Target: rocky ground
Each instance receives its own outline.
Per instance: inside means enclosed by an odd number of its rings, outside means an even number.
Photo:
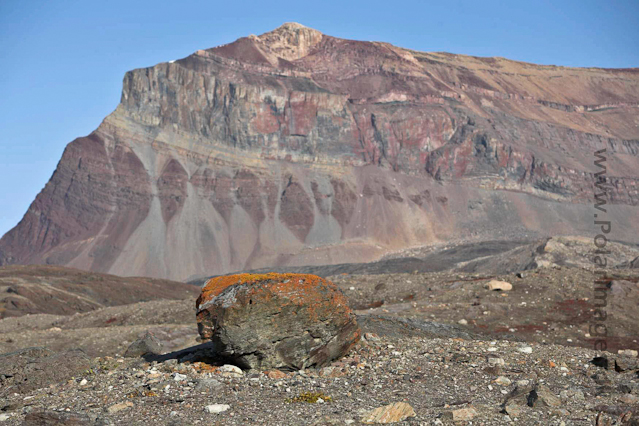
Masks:
[[[246,371],[172,358],[159,363],[113,357],[88,358],[72,378],[40,388],[6,393],[3,397],[0,417],[8,424],[44,424],[41,419],[58,419],[65,424],[166,424],[181,425],[200,424],[327,425],[360,424],[374,408],[403,401],[411,406],[415,414],[399,423],[409,425],[452,424],[456,421],[471,424],[500,425],[504,424],[591,425],[600,417],[600,424],[630,416],[639,417],[637,358],[617,357],[627,370],[617,371],[601,367],[603,360],[593,360],[597,354],[589,349],[499,341],[383,336],[368,334],[349,356],[322,370],[303,370],[295,373]]]
[[[637,308],[639,300],[639,270],[618,266],[599,274],[583,260],[588,258],[580,244],[554,242],[542,250],[533,249],[535,266],[516,272],[494,266],[505,262],[508,251],[512,264],[523,262],[526,244],[495,251],[483,260],[495,273],[468,266],[477,260],[460,260],[445,271],[351,274],[341,273],[330,278],[346,295],[366,336],[348,356],[323,369],[294,372],[239,370],[212,356],[209,344],[200,342],[195,322],[195,300],[190,291],[179,300],[158,300],[104,307],[72,315],[36,314],[0,319],[0,367],[0,420],[5,424],[210,424],[327,425],[358,424],[387,416],[401,424],[510,424],[579,425],[634,424],[639,418],[639,382]],[[594,351],[588,328],[593,319],[593,284],[596,276],[607,277],[608,351]],[[150,330],[163,346],[163,355],[138,358],[123,358],[128,346]],[[616,247],[615,265],[630,265],[635,248]],[[492,279],[512,283],[511,291],[495,291],[485,288]],[[396,404],[386,412],[379,407]]]

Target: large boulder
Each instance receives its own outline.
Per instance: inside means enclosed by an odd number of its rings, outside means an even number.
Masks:
[[[266,274],[245,274],[217,277],[208,281],[196,303],[198,328],[201,338],[212,340],[218,354],[231,359],[244,368],[271,369],[275,368],[289,370],[323,366],[342,356],[359,340],[361,333],[354,314],[347,304],[347,299],[334,284],[315,275],[270,273]]]

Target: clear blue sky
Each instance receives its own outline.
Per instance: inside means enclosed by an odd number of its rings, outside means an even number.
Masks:
[[[63,1],[0,0],[0,236],[15,225],[52,174],[66,144],[76,137],[89,134],[119,103],[123,74],[129,70],[187,56],[196,50],[230,42],[240,37],[269,31],[288,21],[295,21],[337,37],[388,42],[404,47],[426,51],[443,51],[481,56],[498,56],[535,63],[571,66],[639,67],[639,1],[591,0],[569,1],[465,1],[445,0],[431,1],[370,0],[354,2],[342,1],[200,1]]]

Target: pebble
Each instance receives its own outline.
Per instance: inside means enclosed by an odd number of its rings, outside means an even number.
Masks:
[[[234,365],[226,364],[222,366],[221,366],[218,371],[219,371],[220,375],[224,377],[240,377],[244,374],[242,370],[238,367]]]
[[[206,391],[215,389],[223,386],[223,384],[219,381],[213,378],[204,378],[206,379],[199,380],[196,385],[195,389],[198,391]]]
[[[528,354],[532,353],[533,351],[532,347],[528,347],[522,347],[518,349],[519,351],[520,352]]]
[[[619,399],[622,403],[627,404],[635,404],[638,402],[639,398],[636,396],[632,394],[623,394]]]
[[[469,322],[465,319],[460,319],[458,322],[458,324],[463,325],[467,325],[468,323]]]
[[[618,350],[618,354],[622,356],[637,357],[639,356],[639,352],[636,350],[628,349],[624,349],[622,350]]]
[[[521,406],[514,404],[516,403],[512,403],[507,405],[504,409],[505,412],[509,415],[514,417],[518,417],[521,413],[523,409]]]
[[[560,399],[552,393],[548,387],[544,385],[539,385],[536,390],[537,396],[539,401],[549,407],[557,407],[561,405]]]
[[[508,291],[512,290],[513,286],[509,283],[504,281],[492,280],[485,284],[485,288],[492,291]]]
[[[416,414],[413,408],[409,404],[401,402],[396,403],[380,407],[366,413],[362,416],[361,423],[368,424],[383,423],[381,424],[400,422],[410,417],[414,417]]]
[[[124,402],[115,404],[110,406],[107,410],[109,414],[113,414],[132,407],[135,405],[132,402],[128,401]]]
[[[287,377],[287,374],[279,370],[272,370],[270,371],[263,372],[271,379],[283,379]]]
[[[206,405],[205,410],[209,413],[214,414],[218,414],[222,412],[226,411],[230,409],[230,405],[226,404],[212,404],[207,406]]]
[[[469,421],[473,419],[477,415],[477,411],[471,407],[449,411],[444,413],[444,417],[450,419],[454,422]]]
[[[511,380],[504,376],[500,376],[495,379],[494,382],[499,385],[506,386],[510,385],[512,382]]]
[[[488,364],[492,366],[501,366],[505,365],[505,363],[504,359],[495,357],[491,357],[489,358],[488,359]]]
[[[181,381],[186,380],[188,377],[186,375],[178,373],[175,373],[174,376],[174,381],[178,382]]]

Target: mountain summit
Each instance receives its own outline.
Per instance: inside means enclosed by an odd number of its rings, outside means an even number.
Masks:
[[[595,151],[605,150],[608,203],[616,204],[607,210],[617,232],[629,241],[638,242],[637,188],[639,173],[639,69],[572,68],[536,65],[502,59],[413,51],[388,44],[335,38],[293,22],[272,31],[192,54],[186,58],[128,72],[124,78],[121,102],[93,133],[69,143],[50,181],[31,205],[20,223],[0,240],[0,264],[53,263],[106,273],[179,279],[260,267],[369,261],[395,250],[447,240],[527,238],[537,235],[591,234],[594,173],[602,169],[593,164]]]

